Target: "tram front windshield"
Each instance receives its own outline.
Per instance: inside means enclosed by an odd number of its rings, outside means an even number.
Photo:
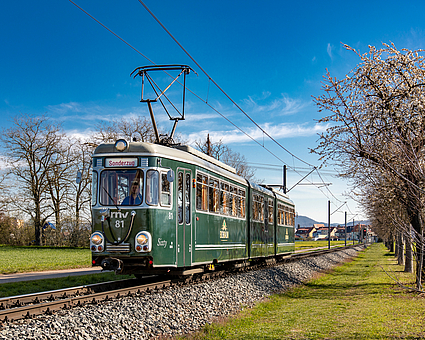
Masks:
[[[138,169],[133,169],[129,170],[105,170],[101,173],[100,184],[100,203],[103,205],[140,205],[143,201],[143,194],[144,180],[143,171]]]

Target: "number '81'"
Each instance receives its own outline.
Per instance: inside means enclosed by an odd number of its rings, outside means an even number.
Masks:
[[[124,228],[124,220],[116,220],[115,223],[115,227],[118,228]]]

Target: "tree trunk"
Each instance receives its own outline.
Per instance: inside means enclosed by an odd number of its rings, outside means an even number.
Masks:
[[[423,256],[424,244],[422,219],[420,215],[420,212],[416,212],[411,219],[411,224],[416,233],[417,237],[416,248],[416,287],[418,290],[422,290],[422,283],[425,278],[424,277],[425,272],[423,266],[424,265]]]
[[[406,244],[406,252],[405,265],[404,272],[413,273],[413,260],[412,243],[411,234],[409,228],[409,234],[405,236]]]
[[[419,258],[419,267],[418,265],[419,271],[418,269],[416,270],[417,274],[417,288],[422,291],[422,284],[425,280],[424,260],[424,234],[423,229],[420,236],[420,243],[419,247],[420,251]]]
[[[404,245],[403,234],[402,232],[398,232],[397,235],[397,243],[398,247],[397,254],[397,260],[399,265],[404,265],[405,260],[404,255]]]
[[[40,246],[42,245],[42,240],[41,233],[42,229],[41,220],[41,214],[39,202],[37,197],[36,195],[34,200],[36,204],[35,205],[35,215],[34,219],[35,235],[35,245]]]
[[[38,222],[37,224],[34,220],[35,232],[35,245],[40,246],[41,244],[41,239],[40,226]]]
[[[389,250],[390,252],[394,252],[394,241],[392,233],[389,240]]]
[[[399,251],[400,245],[399,240],[400,242],[399,237],[399,232],[396,231],[395,239],[394,256],[396,258],[398,258]]]

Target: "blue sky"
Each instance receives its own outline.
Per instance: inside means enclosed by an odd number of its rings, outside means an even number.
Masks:
[[[317,136],[326,126],[316,124],[322,116],[312,102],[312,96],[321,95],[321,80],[327,69],[336,77],[343,77],[360,62],[353,53],[345,50],[341,43],[347,44],[365,53],[368,45],[381,46],[382,42],[394,42],[398,48],[423,49],[425,39],[424,2],[374,1],[220,1],[162,1],[144,0],[147,6],[218,85],[258,124],[293,154],[309,164],[319,166],[320,162],[309,150],[317,145]],[[99,122],[139,114],[149,117],[147,107],[140,103],[140,80],[129,77],[133,68],[152,64],[67,0],[45,0],[40,2],[17,0],[0,3],[0,126],[10,126],[10,118],[20,113],[45,114],[61,122],[66,132],[85,135]],[[236,125],[258,141],[264,148],[246,137],[194,95],[188,94],[186,105],[186,120],[179,123],[177,131],[190,141],[210,134],[214,140],[222,139],[234,150],[244,154],[251,166],[258,166],[257,177],[268,183],[281,183],[281,160],[298,170],[288,172],[288,186],[292,188],[306,173],[309,166],[295,158],[264,136],[208,79],[137,0],[126,1],[74,0],[77,4],[156,64],[188,64],[198,73],[191,73],[186,80],[188,88],[213,106]],[[332,213],[347,200],[348,204],[332,215],[331,222],[343,222],[346,210],[349,220],[362,218],[361,208],[342,194],[350,191],[346,183],[334,177],[334,168],[328,167],[321,172],[323,180],[332,184],[328,189],[302,185],[295,187],[289,194],[297,206],[297,212],[323,222],[327,221],[327,201],[331,200]],[[159,125],[166,130],[172,129],[165,116],[158,111]],[[316,173],[306,178],[315,184],[321,180]]]

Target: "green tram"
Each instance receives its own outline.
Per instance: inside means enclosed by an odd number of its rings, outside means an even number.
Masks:
[[[140,276],[152,274],[189,275],[217,269],[221,267],[239,267],[247,265],[253,261],[263,261],[276,256],[286,256],[294,251],[294,204],[287,196],[275,190],[252,183],[237,175],[235,169],[188,146],[170,146],[140,142],[128,142],[119,139],[115,144],[103,144],[97,147],[93,155],[92,210],[92,233],[90,239],[93,266],[101,266],[105,270],[113,270],[117,273]]]

